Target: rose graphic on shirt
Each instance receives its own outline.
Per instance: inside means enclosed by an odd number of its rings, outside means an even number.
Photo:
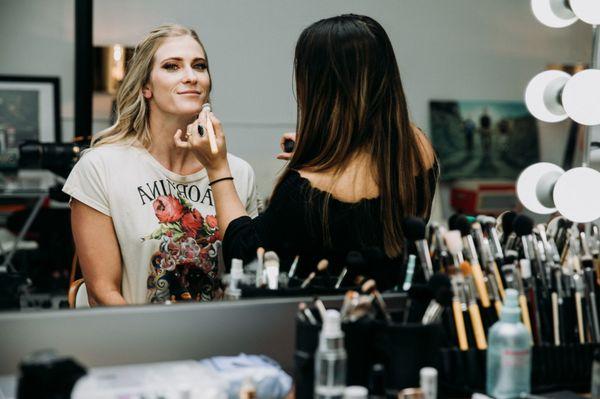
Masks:
[[[159,241],[158,250],[152,255],[148,285],[150,302],[163,302],[167,300],[212,300],[220,290],[220,284],[217,274],[218,242],[220,238],[217,221],[215,215],[208,215],[204,216],[186,200],[172,195],[157,197],[152,204],[159,226],[148,236],[141,240],[155,240]]]

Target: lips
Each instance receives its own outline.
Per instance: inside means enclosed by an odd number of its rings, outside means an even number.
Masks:
[[[194,90],[188,90],[184,91],[178,92],[178,94],[190,94],[198,95],[202,94],[198,91]]]

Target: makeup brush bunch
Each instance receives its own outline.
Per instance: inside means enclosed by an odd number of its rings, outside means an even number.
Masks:
[[[522,321],[530,332],[532,344],[557,346],[568,343],[600,343],[600,329],[598,318],[596,292],[600,274],[600,229],[595,225],[587,226],[590,234],[586,234],[585,227],[576,225],[562,217],[556,217],[546,224],[536,224],[527,215],[506,212],[497,218],[482,215],[474,217],[457,214],[448,219],[448,227],[432,222],[424,235],[425,224],[415,219],[406,224],[406,236],[414,241],[423,273],[434,295],[422,319],[423,324],[441,320],[445,308],[453,315],[444,319],[451,337],[462,351],[474,347],[483,350],[487,348],[486,331],[499,317],[506,288],[518,290]],[[409,260],[406,278],[401,287],[413,297],[417,296],[411,289],[410,275],[414,273]],[[451,287],[436,280],[444,279],[437,276],[447,276]]]
[[[392,318],[384,300],[376,285],[375,281],[371,279],[364,282],[360,287],[360,292],[353,290],[349,290],[346,292],[340,312],[340,318],[342,322],[355,322],[361,320],[372,320],[377,318],[381,318],[387,323],[392,323]],[[317,297],[315,297],[311,307],[304,302],[299,302],[297,317],[300,321],[315,325],[320,325],[326,314],[326,309],[322,301]]]
[[[312,288],[316,288],[321,292],[333,294],[344,288],[353,287],[358,287],[367,280],[363,275],[354,275],[351,279],[348,273],[348,268],[364,266],[365,261],[361,253],[352,250],[347,254],[344,267],[334,276],[330,271],[329,262],[326,258],[319,261],[313,271],[305,277],[299,277],[296,273],[299,260],[299,255],[293,259],[288,271],[281,270],[279,256],[273,251],[265,251],[263,247],[258,247],[255,261],[244,266],[241,275],[236,275],[233,270],[230,274],[224,276],[223,281],[227,288],[224,292],[238,291],[243,286],[250,289],[269,290],[278,290],[293,289],[287,294],[301,294]],[[232,265],[237,263],[241,264],[242,260],[232,259]]]

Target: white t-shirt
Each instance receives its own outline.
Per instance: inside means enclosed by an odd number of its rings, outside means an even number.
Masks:
[[[184,176],[171,172],[163,166],[143,148],[124,144],[108,144],[86,151],[71,172],[62,190],[75,199],[112,218],[122,257],[122,293],[127,303],[136,304],[159,302],[171,299],[211,300],[218,285],[217,267],[220,242],[213,196],[205,169],[193,174]],[[254,173],[250,164],[228,153],[228,159],[237,193],[251,218],[257,215],[257,198]]]

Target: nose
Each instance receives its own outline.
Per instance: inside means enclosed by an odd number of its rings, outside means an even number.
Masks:
[[[183,83],[188,84],[196,84],[197,82],[197,77],[194,70],[192,68],[188,67],[184,69],[184,76],[182,80]]]

